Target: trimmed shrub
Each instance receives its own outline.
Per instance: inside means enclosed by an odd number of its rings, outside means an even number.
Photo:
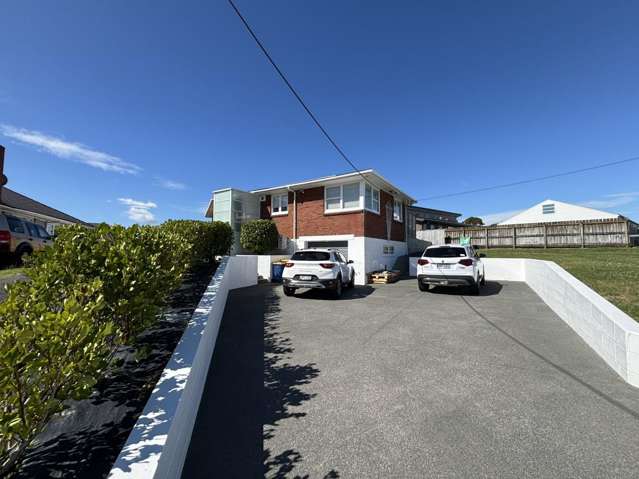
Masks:
[[[9,472],[20,460],[23,454],[51,417],[62,410],[67,400],[86,398],[103,374],[117,348],[123,344],[131,344],[136,336],[151,324],[170,293],[179,287],[185,272],[191,267],[228,251],[232,240],[232,231],[227,224],[190,221],[172,221],[160,226],[110,226],[103,224],[93,229],[75,226],[60,228],[53,246],[33,255],[26,273],[30,281],[10,285],[7,297],[0,307],[0,477]]]
[[[4,477],[20,459],[26,449],[52,416],[63,409],[63,401],[69,398],[80,398],[88,396],[97,380],[103,372],[113,343],[114,325],[110,322],[96,323],[94,319],[104,307],[104,297],[99,293],[103,286],[97,279],[87,283],[78,284],[63,297],[55,299],[51,296],[45,302],[39,293],[49,285],[35,281],[15,284],[0,308],[0,407],[0,476]]]
[[[52,296],[65,295],[67,291],[72,291],[75,283],[101,279],[101,293],[104,297],[105,306],[95,320],[102,321],[114,321],[124,342],[128,342],[146,327],[154,318],[167,295],[179,286],[182,276],[189,264],[191,246],[177,233],[154,226],[132,226],[128,228],[103,224],[93,229],[75,226],[61,228],[53,246],[36,255],[32,263],[33,267],[27,270],[26,275],[38,284],[50,284],[55,286],[42,292],[46,301],[50,301]]]
[[[241,226],[240,243],[242,247],[256,254],[263,254],[269,252],[277,247],[279,235],[276,224],[271,220],[257,219],[246,222]]]
[[[233,231],[229,224],[224,222],[207,222],[191,220],[169,220],[161,225],[162,229],[175,233],[182,238],[184,242],[190,245],[189,262],[193,266],[200,262],[210,262],[217,256],[228,254],[232,244],[233,238]]]

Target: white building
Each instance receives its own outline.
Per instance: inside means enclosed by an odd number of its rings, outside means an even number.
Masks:
[[[529,224],[534,223],[556,222],[585,221],[613,219],[617,219],[622,217],[621,215],[607,212],[586,207],[548,199],[506,220],[499,223],[499,225]]]

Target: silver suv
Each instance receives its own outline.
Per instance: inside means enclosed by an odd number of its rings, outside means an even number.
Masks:
[[[6,214],[0,214],[0,254],[4,260],[15,262],[18,266],[22,264],[24,258],[32,253],[52,244],[54,239],[49,234],[42,226],[18,217]]]

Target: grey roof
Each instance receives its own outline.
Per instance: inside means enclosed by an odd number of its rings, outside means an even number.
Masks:
[[[412,205],[408,208],[415,210],[420,210],[426,212],[441,213],[458,217],[462,215],[461,213],[457,213],[444,210],[435,209],[417,206]]]
[[[14,191],[6,187],[1,188],[0,204],[10,208],[18,209],[54,218],[65,221],[85,225],[89,224],[72,216],[55,209]]]

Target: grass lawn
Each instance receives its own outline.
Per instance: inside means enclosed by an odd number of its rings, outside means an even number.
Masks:
[[[554,261],[569,272],[635,319],[639,322],[639,248],[550,248],[548,249],[481,249],[480,252],[485,254],[489,258],[528,258]]]
[[[24,271],[24,268],[9,268],[7,269],[1,269],[0,272],[0,279],[2,279],[6,278],[20,274]]]

